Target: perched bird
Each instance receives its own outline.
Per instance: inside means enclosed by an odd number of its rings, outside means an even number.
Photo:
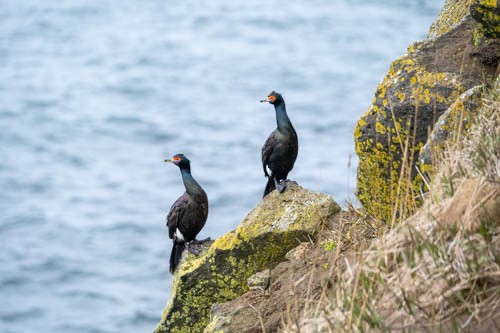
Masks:
[[[178,166],[181,172],[184,185],[186,190],[184,194],[178,198],[172,206],[167,217],[167,225],[169,233],[169,237],[173,240],[173,246],[170,257],[170,273],[174,273],[182,257],[182,253],[186,247],[190,253],[199,254],[198,250],[191,248],[191,244],[199,244],[210,239],[198,241],[196,237],[205,224],[208,214],[208,199],[206,193],[196,181],[191,174],[190,165],[190,160],[182,154],[176,154],[170,159],[165,160],[165,162],[170,162]]]
[[[274,105],[276,115],[277,127],[269,136],[262,148],[262,162],[264,173],[268,180],[263,197],[272,191],[277,188],[281,194],[286,188],[286,182],[288,173],[292,170],[298,154],[298,142],[297,135],[287,114],[284,99],[280,94],[273,91],[262,102],[268,102]]]

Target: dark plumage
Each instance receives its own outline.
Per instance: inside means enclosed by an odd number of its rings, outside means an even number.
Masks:
[[[199,254],[197,250],[191,248],[191,243],[200,243],[204,241],[197,241],[196,237],[205,224],[208,214],[208,199],[206,193],[191,175],[190,166],[190,161],[182,154],[178,154],[169,159],[164,162],[170,162],[178,166],[181,172],[182,177],[186,192],[175,201],[170,210],[167,217],[167,225],[169,233],[169,237],[173,240],[173,246],[170,258],[170,271],[173,275],[178,265],[185,247],[192,253]]]
[[[262,162],[264,173],[268,180],[264,193],[264,197],[273,190],[277,188],[281,194],[286,188],[286,181],[288,173],[292,170],[298,153],[298,142],[297,135],[287,114],[284,99],[280,94],[273,91],[262,102],[268,102],[274,105],[276,113],[277,128],[272,132],[266,141],[262,149]]]

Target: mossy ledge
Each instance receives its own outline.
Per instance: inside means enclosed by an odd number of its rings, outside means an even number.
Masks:
[[[212,304],[227,302],[248,291],[247,279],[257,272],[273,267],[283,261],[286,253],[303,241],[308,241],[327,220],[341,209],[330,196],[306,190],[290,182],[286,191],[281,194],[275,191],[265,197],[259,205],[251,211],[235,230],[215,240],[207,251],[200,256],[186,255],[178,269],[174,279],[171,299],[164,312],[155,332],[203,332],[209,321]]]

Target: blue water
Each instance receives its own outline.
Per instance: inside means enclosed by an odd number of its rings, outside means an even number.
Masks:
[[[0,0],[0,332],[150,332],[155,326],[168,299],[172,280],[168,272],[168,258],[171,245],[164,223],[166,212],[183,190],[178,168],[162,163],[165,158],[182,151],[191,159],[193,174],[209,195],[210,209],[208,222],[200,237],[217,237],[232,229],[260,200],[265,183],[260,162],[260,148],[275,125],[273,107],[257,102],[273,90],[283,93],[300,142],[299,158],[290,177],[306,188],[330,194],[340,203],[354,199],[356,159],[353,155],[353,129],[356,121],[369,105],[377,82],[382,79],[392,59],[404,53],[408,43],[424,38],[443,1],[368,0],[257,1],[127,1],[78,0],[66,1]]]

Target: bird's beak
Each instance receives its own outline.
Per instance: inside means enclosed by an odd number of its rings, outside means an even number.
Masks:
[[[261,103],[266,102],[270,102],[269,98],[267,97],[266,99],[260,100]]]
[[[170,162],[171,164],[172,160],[171,159],[167,159],[163,162],[169,163]]]

